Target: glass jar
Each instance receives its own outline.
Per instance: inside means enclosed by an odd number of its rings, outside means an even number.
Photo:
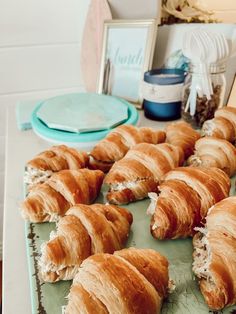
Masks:
[[[226,84],[225,74],[226,68],[225,64],[212,64],[207,71],[201,63],[197,65],[191,65],[187,76],[185,80],[183,92],[182,109],[182,118],[189,123],[195,128],[201,128],[203,124],[206,120],[212,119],[216,110],[223,106]]]
[[[152,119],[152,120],[167,121],[179,119],[181,115],[182,97],[182,93],[185,76],[185,72],[180,69],[163,68],[161,69],[155,69],[148,71],[144,73],[144,80],[142,84],[142,95],[144,99],[144,112],[146,117]]]

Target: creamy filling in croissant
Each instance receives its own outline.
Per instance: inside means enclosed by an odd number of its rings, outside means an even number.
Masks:
[[[202,136],[212,136],[213,132],[215,128],[215,125],[213,121],[211,120],[209,120],[205,122],[202,128],[201,133]]]
[[[147,212],[146,212],[147,214],[152,216],[153,215],[154,215],[157,203],[158,197],[157,193],[150,192],[152,193],[148,193],[148,197],[150,198],[151,202],[148,208],[147,207]]]
[[[45,182],[53,173],[53,171],[49,170],[42,170],[28,166],[26,169],[24,176],[24,183],[31,185],[32,185]]]
[[[43,222],[58,222],[58,221],[61,216],[58,215],[58,213],[48,213],[48,211],[45,215],[44,220],[40,221]],[[23,211],[22,210],[20,207],[19,210],[21,213],[22,217],[26,220],[30,219],[29,218],[27,214]]]
[[[170,294],[174,292],[176,288],[176,286],[174,280],[170,279],[168,283],[168,293]]]
[[[199,231],[199,233],[194,241],[194,248],[193,259],[194,257],[193,266],[193,270],[197,277],[202,278],[204,278],[210,281],[211,281],[211,274],[209,268],[211,260],[211,253],[208,240],[207,237],[207,232],[208,232],[207,228],[195,228],[196,231]]]
[[[53,272],[60,276],[60,272],[63,271],[63,279],[66,280],[71,280],[75,275],[78,271],[79,267],[79,265],[66,265],[64,264],[56,265],[50,261],[48,261],[48,259],[46,256],[46,243],[43,243],[41,246],[41,250],[42,254],[40,259],[39,260],[39,266],[42,274],[43,273],[49,273]],[[53,237],[51,238],[51,233],[50,235],[50,239],[52,239]]]
[[[143,182],[148,180],[148,178],[141,178],[134,181],[131,181],[116,183],[110,185],[110,190],[113,191],[122,191],[126,189],[132,189],[136,188],[136,187],[139,182]]]
[[[192,166],[193,166],[197,167],[202,165],[202,160],[197,155],[193,155],[188,159],[188,163]]]
[[[151,202],[146,212],[148,216],[149,215],[153,216],[155,213],[156,208],[158,199],[158,194],[153,192],[149,193],[148,192],[149,199],[150,197]],[[158,222],[156,222],[151,226],[152,230],[154,230],[158,228],[159,227]]]
[[[91,161],[97,163],[99,163],[107,165],[113,165],[115,161],[116,160],[112,161],[107,161],[95,159],[94,157],[90,155],[91,156],[89,156]]]
[[[45,221],[52,222],[58,222],[58,220],[59,220],[61,216],[59,215],[57,214],[59,213],[48,213],[48,218],[49,216],[48,220]]]
[[[41,257],[39,261],[39,266],[41,267],[41,271],[44,272],[56,272],[61,270],[67,267],[67,265],[59,264],[61,265],[56,265],[50,261],[48,261],[48,259],[46,255],[46,247],[47,245],[45,241],[41,246]],[[49,239],[50,241],[57,237],[57,234],[55,230],[54,230],[50,232]]]
[[[65,268],[66,266],[67,265],[59,264],[61,265],[56,265],[50,261],[47,260],[46,253],[46,243],[43,243],[41,246],[41,250],[42,254],[41,257],[39,261],[39,265],[41,269],[42,272],[56,272],[61,270]]]
[[[125,189],[130,189],[135,188],[138,182],[139,181],[134,181],[130,182],[125,182],[113,184],[111,186],[111,190],[116,191],[121,191]]]

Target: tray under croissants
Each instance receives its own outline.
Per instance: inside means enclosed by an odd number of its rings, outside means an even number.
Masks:
[[[148,248],[155,249],[168,258],[170,266],[170,276],[175,282],[176,288],[164,302],[161,313],[170,314],[183,314],[188,313],[195,314],[212,313],[207,306],[199,290],[197,282],[191,270],[192,258],[192,239],[170,240],[158,241],[152,237],[149,230],[150,218],[145,212],[150,202],[147,198],[147,200],[139,201],[125,206],[133,215],[134,220],[132,226],[127,247]],[[41,244],[49,239],[50,232],[55,229],[55,223],[43,223],[41,224],[25,223],[25,231],[31,293],[32,314],[59,314],[63,313],[63,308],[67,303],[66,298],[69,292],[71,281],[65,282],[60,282],[52,284],[48,283],[42,283],[40,279],[39,272],[38,260]],[[217,313],[236,313],[236,307],[235,305]],[[232,179],[231,195],[235,195],[235,178]],[[103,204],[103,193],[101,192],[100,196],[96,201]]]

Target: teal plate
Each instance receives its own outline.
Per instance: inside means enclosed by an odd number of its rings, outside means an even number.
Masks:
[[[169,240],[161,241],[155,240],[151,235],[149,231],[150,217],[146,215],[146,210],[150,202],[147,199],[142,201],[136,202],[125,206],[133,215],[134,220],[128,242],[126,247],[151,248],[159,252],[168,258],[169,262],[170,277],[175,281],[176,287],[175,291],[171,294],[169,294],[168,299],[163,302],[161,314],[203,314],[212,313],[205,303],[199,289],[198,284],[191,270],[192,260],[192,239]],[[40,246],[43,242],[48,240],[50,232],[55,229],[55,223],[45,223],[41,224],[25,223],[26,244],[29,268],[29,275],[31,290],[32,314],[62,314],[62,309],[67,303],[66,297],[69,292],[71,281],[52,284],[46,283],[41,283],[39,275],[38,259],[40,252]],[[231,314],[236,312],[236,306],[225,309],[224,311],[214,312],[214,314],[218,313]],[[104,203],[102,192],[97,202]],[[231,195],[234,194],[234,179],[232,185]]]
[[[50,128],[71,132],[81,133],[104,130],[115,127],[128,119],[128,109],[125,103],[120,101],[120,99],[104,95],[89,93],[75,93],[73,94],[67,94],[48,99],[43,102],[37,112],[37,117]]]
[[[36,107],[32,114],[31,119],[32,128],[36,134],[46,139],[57,142],[72,143],[84,143],[95,142],[100,140],[106,136],[111,130],[111,128],[107,128],[106,130],[94,131],[79,133],[75,133],[51,128],[46,125],[42,120],[38,118],[38,113],[41,109],[45,102],[39,102]],[[109,100],[112,105],[113,110],[115,113],[114,107],[120,106],[126,109],[126,118],[121,118],[119,113],[119,119],[117,120],[110,120],[110,126],[114,126],[117,125],[117,121],[119,120],[123,124],[129,124],[136,125],[139,117],[137,109],[133,105],[126,101],[122,99],[116,97],[103,95],[93,94],[71,94],[66,96],[72,99],[79,97],[96,97],[96,99],[100,99],[100,102]],[[120,108],[117,108],[116,112],[119,112]],[[109,110],[109,114],[111,113]],[[85,128],[85,126],[82,127]]]

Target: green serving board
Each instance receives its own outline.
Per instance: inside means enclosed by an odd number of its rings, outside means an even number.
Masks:
[[[134,220],[128,242],[126,247],[151,248],[159,252],[168,258],[169,262],[170,278],[174,280],[176,285],[176,289],[164,302],[161,314],[198,314],[213,313],[206,305],[198,287],[198,284],[191,270],[192,258],[192,243],[191,239],[170,240],[160,241],[154,239],[151,235],[149,229],[150,217],[145,214],[150,201],[147,199],[142,201],[137,202],[124,206],[132,212]],[[38,261],[40,253],[40,247],[43,242],[48,240],[50,232],[55,229],[55,223],[44,223],[40,224],[26,223],[25,225],[26,243],[29,268],[29,276],[31,288],[31,292],[32,314],[63,314],[63,308],[67,303],[67,296],[69,292],[71,281],[55,283],[55,284],[44,283],[40,281]],[[236,306],[214,313],[220,313],[229,314],[236,313]],[[235,178],[232,181],[231,195],[235,194]],[[102,192],[97,202],[104,203]]]

